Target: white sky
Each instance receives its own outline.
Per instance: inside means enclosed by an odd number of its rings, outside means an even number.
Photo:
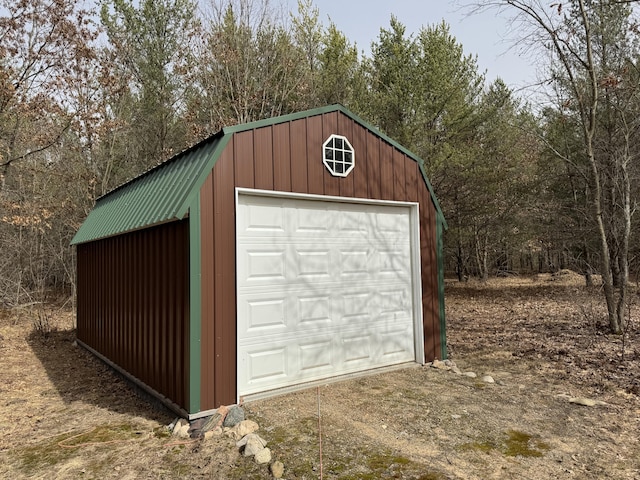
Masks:
[[[320,19],[324,25],[329,25],[329,17],[349,40],[356,43],[359,51],[364,50],[368,55],[372,41],[376,40],[382,27],[388,29],[391,14],[395,15],[406,28],[407,35],[418,32],[422,26],[427,26],[439,23],[444,19],[450,25],[450,32],[463,47],[465,54],[477,55],[477,60],[480,71],[486,71],[487,83],[491,83],[498,76],[512,89],[517,90],[535,83],[536,73],[531,59],[518,54],[517,49],[513,47],[514,34],[510,30],[510,24],[507,16],[500,16],[495,12],[491,12],[469,16],[454,2],[446,0],[312,0],[320,13]],[[285,0],[291,12],[297,12],[297,0]]]

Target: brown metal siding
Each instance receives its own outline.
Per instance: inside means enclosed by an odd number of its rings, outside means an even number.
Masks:
[[[236,133],[222,154],[200,192],[201,206],[202,282],[201,393],[200,406],[203,411],[236,401],[236,334],[235,187],[257,188],[308,194],[338,195],[352,197],[419,202],[421,219],[420,240],[426,361],[440,356],[436,247],[436,210],[415,161],[405,155],[356,122],[338,112],[320,115]],[[356,167],[347,178],[332,177],[322,165],[322,144],[331,133],[347,136],[356,152]]]
[[[274,190],[287,192],[291,190],[291,174],[292,170],[291,159],[291,150],[290,123],[285,123],[280,128],[272,129],[273,133]]]
[[[325,194],[324,175],[326,170],[322,162],[322,144],[325,139],[322,132],[322,116],[314,116],[306,119],[306,136],[293,140],[297,142],[305,142],[306,152],[305,158],[298,161],[305,161],[307,165],[308,175],[307,184],[308,182],[308,191],[304,193],[319,194]]]
[[[181,407],[187,408],[188,368],[187,346],[189,318],[188,284],[188,221],[184,220],[88,243],[77,245],[78,277],[77,335],[78,339]]]
[[[355,151],[353,130],[354,124],[348,117],[342,115],[338,115],[338,124],[336,129],[343,133],[340,133],[348,139]],[[339,195],[346,197],[354,197],[355,196],[354,176],[350,174],[346,177],[339,180]],[[327,136],[334,132],[328,131]]]

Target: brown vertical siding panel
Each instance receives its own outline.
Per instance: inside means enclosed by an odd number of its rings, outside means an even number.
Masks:
[[[176,282],[176,290],[171,320],[171,331],[174,332],[172,344],[173,359],[170,365],[172,372],[175,376],[176,402],[180,405],[188,405],[189,376],[188,372],[189,364],[185,360],[185,351],[188,356],[188,340],[190,321],[189,295],[190,287],[189,262],[190,258],[189,249],[189,223],[186,221],[181,224],[181,229],[175,231],[175,249],[177,261],[172,263],[172,269],[175,273],[174,278],[181,279]]]
[[[109,252],[105,261],[105,271],[109,288],[108,297],[107,301],[110,305],[107,311],[107,317],[108,321],[107,325],[107,348],[111,357],[120,360],[116,348],[118,340],[118,326],[116,322],[117,318],[117,282],[114,281],[117,273],[117,264],[118,260],[117,249],[118,238],[116,237],[113,242],[109,242]]]
[[[338,115],[338,132],[347,138],[352,147],[354,147],[354,121],[343,115]],[[347,177],[339,179],[339,195],[346,197],[353,197],[355,189],[354,182],[354,177],[355,167]]]
[[[169,335],[171,340],[169,343],[168,366],[170,371],[175,372],[174,398],[181,400],[182,404],[186,404],[184,392],[185,375],[180,355],[182,348],[181,344],[184,340],[179,333],[182,330],[184,323],[189,321],[188,314],[186,319],[180,320],[183,316],[183,310],[184,297],[179,284],[169,310],[170,315],[169,320]],[[179,231],[173,231],[173,249],[178,257],[183,248],[188,252],[188,245],[185,245]],[[181,270],[178,266],[178,262],[172,262],[169,271],[170,278],[180,278]],[[186,265],[189,261],[189,255],[185,253],[183,261]],[[188,289],[189,281],[189,275],[188,272],[184,282]]]
[[[433,308],[433,292],[438,286],[433,284],[433,278],[429,271],[438,267],[432,262],[432,240],[435,234],[432,222],[431,201],[429,193],[425,185],[420,192],[421,200],[420,204],[423,212],[421,220],[420,238],[421,244],[422,280],[423,324],[425,337],[424,344],[426,361],[432,361],[435,357],[435,349]]]
[[[108,286],[106,282],[102,281],[97,283],[99,292],[98,301],[97,320],[98,318],[96,333],[95,342],[98,347],[104,350],[104,346],[103,344],[105,336],[104,323],[105,310],[104,305],[104,298],[106,294],[106,290]],[[104,249],[100,249],[96,254],[98,262],[98,270],[103,272],[104,266]]]
[[[290,136],[291,142],[290,146],[291,156],[291,188],[292,192],[305,193],[309,191],[308,183],[307,152],[306,140],[307,136],[307,130],[306,119],[300,119],[290,123]]]
[[[152,369],[155,389],[160,391],[161,385],[159,364],[160,362],[160,354],[159,350],[160,342],[159,302],[159,290],[161,287],[160,276],[158,267],[161,262],[152,260],[162,258],[163,253],[159,251],[159,246],[160,234],[151,239],[153,253],[149,260],[149,267],[153,279],[151,283],[150,294],[149,294],[151,318],[153,335],[152,338]]]
[[[353,128],[353,135],[352,146],[354,147],[355,157],[355,167],[351,174],[354,180],[354,196],[361,198],[367,198],[368,196],[367,181],[368,171],[367,136],[368,130],[357,124]]]
[[[159,256],[157,243],[158,239],[156,234],[147,239],[149,248],[146,255],[145,262],[145,269],[149,274],[150,278],[146,280],[148,285],[147,296],[149,320],[149,345],[150,349],[149,366],[149,370],[150,384],[154,389],[159,390],[158,354],[158,342],[159,338],[158,327],[158,318],[157,297],[156,293],[159,286],[157,267],[158,261],[153,261],[164,257]],[[140,241],[142,246],[144,240],[144,235],[141,235]]]
[[[131,280],[129,276],[125,276],[127,280],[120,282],[122,293],[121,292],[122,300],[121,313],[124,324],[123,327],[123,359],[124,363],[129,364],[133,363],[132,353],[130,344],[133,336],[131,327],[132,323],[129,319],[129,295],[131,287]],[[125,272],[130,265],[131,257],[131,250],[128,246],[126,235],[121,237],[124,245],[122,252],[122,265],[121,272]]]
[[[214,168],[214,204],[215,218],[214,222],[215,278],[216,285],[214,302],[215,306],[215,346],[216,356],[214,365],[215,391],[215,397],[214,404],[201,405],[201,409],[215,408],[221,404],[235,403],[236,397],[236,298],[235,263],[236,258],[235,245],[235,201],[233,164],[221,158]]]
[[[126,324],[123,310],[124,306],[123,302],[124,298],[124,289],[126,286],[126,282],[116,282],[116,296],[115,301],[116,305],[117,343],[117,354],[123,363],[126,363],[126,352],[125,348],[126,336]],[[116,258],[117,264],[116,278],[122,278],[125,270],[125,258],[123,246],[124,244],[124,240],[122,236],[117,237],[116,250],[117,254]]]
[[[153,387],[153,366],[152,359],[153,355],[152,344],[152,337],[153,335],[150,309],[151,305],[150,299],[151,283],[147,277],[141,282],[144,286],[142,296],[142,303],[141,308],[143,319],[144,361],[144,369],[142,373],[145,377],[147,384]],[[140,271],[135,273],[145,272],[150,275],[148,263],[148,258],[151,253],[151,242],[146,241],[146,250],[142,257]],[[145,231],[137,232],[136,243],[136,251],[140,251],[143,244],[142,239]]]
[[[380,161],[381,169],[380,173],[381,189],[381,197],[385,200],[393,200],[394,198],[393,194],[394,184],[394,171],[393,173],[394,165],[393,160],[394,148],[386,142],[381,141],[380,146]]]
[[[274,168],[272,127],[265,127],[254,130],[254,160],[255,182],[255,189],[273,190],[274,184]]]
[[[76,304],[76,336],[79,340],[85,342],[86,334],[85,320],[88,316],[88,304],[91,302],[88,294],[85,290],[88,281],[86,268],[87,262],[85,258],[86,245],[82,244],[76,247],[76,293],[77,297]]]
[[[380,148],[381,140],[377,137],[370,133],[369,132],[367,143],[367,165],[369,198],[376,199],[381,199],[380,157]]]
[[[98,319],[99,319],[97,332],[96,343],[102,350],[106,350],[105,343],[106,338],[105,319],[107,312],[105,303],[105,298],[108,293],[109,284],[106,279],[98,283],[100,291]],[[99,250],[98,254],[99,264],[99,271],[106,272],[105,258],[106,244],[105,247]]]
[[[436,223],[437,221],[435,209],[431,203],[431,227],[432,231],[431,242],[431,261],[433,266],[429,272],[431,276],[431,280],[433,287],[431,292],[432,296],[432,308],[434,351],[434,358],[441,358],[442,353],[440,319],[439,303],[438,280],[437,242],[437,228]]]
[[[159,391],[169,392],[166,365],[166,303],[167,283],[171,281],[166,277],[166,268],[167,262],[159,262],[155,262],[157,277],[157,288],[154,293],[156,309],[157,327],[157,361],[156,368],[158,377],[157,381]],[[167,248],[167,231],[161,231],[157,238],[157,251],[160,256],[165,255],[172,255]]]
[[[237,181],[236,186],[246,188],[255,188],[255,178],[254,151],[254,140],[253,131],[250,130],[234,134],[231,144],[226,147],[222,155],[226,157],[233,155],[234,158],[235,174]],[[218,162],[223,160],[221,157]]]
[[[407,201],[407,192],[405,168],[405,164],[407,157],[401,152],[395,149],[393,150],[393,175],[394,181],[393,190],[394,199],[400,201]]]
[[[180,221],[78,246],[78,294],[78,338],[147,385],[182,406],[186,406],[183,398],[176,398],[176,390],[185,391],[183,367],[169,363],[170,352],[178,335],[184,338],[184,327],[171,336],[169,324],[184,325],[184,313],[189,311],[184,290],[188,288],[188,252],[177,250],[188,248],[188,222]],[[170,238],[180,238],[180,245],[174,248]],[[172,308],[171,304],[183,304],[178,308]]]
[[[115,291],[116,295],[114,301],[116,305],[116,324],[117,338],[116,343],[117,355],[121,360],[119,361],[126,362],[125,343],[125,324],[123,308],[123,300],[124,294],[123,289],[126,285],[126,282],[116,282],[115,287],[116,285]],[[122,278],[125,268],[124,263],[125,259],[123,246],[124,242],[122,237],[117,237],[117,241],[115,244],[115,249],[117,253],[115,257],[117,263],[116,278]]]
[[[167,326],[166,363],[165,370],[168,377],[167,391],[170,398],[180,398],[181,395],[179,387],[180,377],[177,376],[181,374],[179,369],[180,365],[176,360],[176,332],[177,326],[176,318],[178,318],[179,290],[175,292],[170,291],[174,284],[167,282],[167,296],[169,297],[166,305],[167,311]],[[177,257],[179,256],[178,250],[179,244],[178,230],[174,230],[170,232],[167,248]],[[167,262],[166,274],[169,279],[174,278],[178,278],[179,272],[177,266],[177,262]],[[179,371],[175,378],[171,378],[174,366]],[[173,302],[169,298],[174,295],[176,297]]]
[[[287,192],[291,191],[291,173],[292,169],[291,160],[291,148],[290,123],[287,122],[273,126],[273,143],[274,165],[274,190]]]
[[[324,194],[327,195],[338,196],[340,193],[340,183],[342,179],[341,177],[337,177],[332,175],[322,162],[322,144],[333,134],[338,134],[338,112],[332,112],[321,116],[322,119],[321,140],[319,147],[314,147],[313,154],[317,150],[316,156],[319,157],[319,163],[322,167],[324,186]],[[309,155],[310,161],[313,161],[314,155]]]
[[[169,378],[167,366],[167,355],[168,351],[167,334],[167,312],[168,308],[167,301],[170,294],[167,290],[168,284],[170,281],[167,275],[167,266],[168,262],[158,262],[159,268],[159,276],[161,285],[159,291],[158,305],[159,309],[158,316],[160,325],[159,332],[160,338],[159,347],[159,370],[160,384],[162,391],[171,392],[171,388],[169,385]],[[167,232],[163,232],[163,234],[159,239],[159,249],[161,253],[166,252],[170,252]]]
[[[307,123],[307,132],[306,137],[307,141],[305,158],[307,159],[308,171],[308,193],[315,194],[325,194],[324,185],[324,180],[325,168],[322,161],[322,146],[323,140],[322,125],[323,123],[322,116],[314,116],[306,119]]]
[[[107,245],[106,252],[102,252],[102,270],[105,276],[105,287],[102,302],[102,321],[101,344],[110,357],[114,354],[111,347],[113,334],[112,327],[112,311],[110,301],[112,297],[113,287],[113,278],[110,271],[111,262],[107,259],[113,259],[113,242],[109,242]]]
[[[138,378],[146,378],[144,373],[148,371],[147,358],[147,351],[148,345],[146,340],[147,330],[145,324],[146,317],[145,298],[145,282],[137,282],[136,320],[138,329],[138,340],[139,344],[138,359],[134,372]],[[144,271],[144,256],[140,254],[136,256],[136,263],[134,272]],[[131,239],[131,247],[135,252],[139,252],[138,239],[138,232],[133,232]]]
[[[210,173],[202,187],[200,193],[201,257],[201,368],[201,396],[200,401],[201,405],[212,405],[215,400],[214,366],[216,359],[215,345],[214,304],[215,280],[214,238],[214,209],[213,174]],[[222,158],[220,161],[229,161]]]
[[[405,162],[406,167],[405,171],[406,175],[407,201],[414,202],[418,202],[419,197],[418,194],[419,182],[422,183],[422,179],[418,170],[418,163],[408,158],[407,158]],[[420,217],[422,214],[422,207],[420,207]]]

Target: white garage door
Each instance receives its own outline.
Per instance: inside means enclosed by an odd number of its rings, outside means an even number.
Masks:
[[[239,193],[237,208],[237,283],[238,395],[242,396],[360,371],[421,359],[421,318],[418,295],[419,271],[412,271],[412,223],[413,207],[384,204],[348,203],[275,196],[260,196]]]

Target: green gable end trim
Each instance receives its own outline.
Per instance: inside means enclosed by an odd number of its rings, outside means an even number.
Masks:
[[[423,161],[417,156],[364,121],[341,105],[338,104],[224,128],[217,134],[195,145],[97,199],[95,207],[89,214],[72,240],[71,245],[80,244],[184,218],[188,215],[189,209],[204,182],[231,138],[236,133],[256,129],[327,113],[340,112],[376,135],[418,163],[422,177],[428,189],[442,225],[446,229],[446,222],[434,191],[425,173]]]

